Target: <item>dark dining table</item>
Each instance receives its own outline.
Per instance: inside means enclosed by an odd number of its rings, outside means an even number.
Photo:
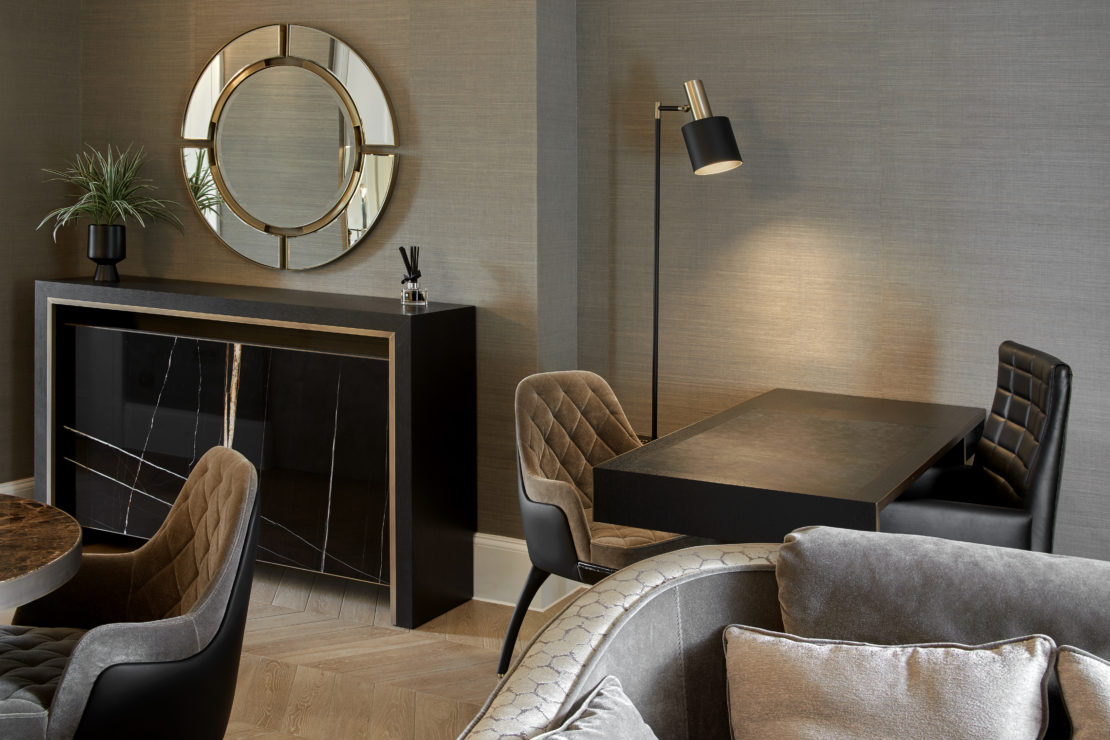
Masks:
[[[0,610],[6,610],[33,600],[53,590],[64,583],[76,573],[81,563],[82,535],[80,526],[74,518],[59,508],[37,501],[0,493]]]
[[[739,542],[780,542],[788,532],[807,525],[826,525],[877,531],[881,510],[933,464],[963,461],[982,428],[986,411],[980,408],[784,389],[774,389],[599,465],[594,468],[594,518],[598,521]]]

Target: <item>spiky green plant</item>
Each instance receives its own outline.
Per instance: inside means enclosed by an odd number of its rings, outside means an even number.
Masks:
[[[192,197],[198,208],[202,213],[211,212],[216,212],[219,206],[223,203],[223,199],[218,190],[212,176],[210,168],[206,166],[206,151],[201,150],[196,157],[194,169],[187,175],[187,182]]]
[[[145,228],[147,221],[163,221],[183,231],[181,220],[169,209],[178,205],[174,201],[155,198],[150,194],[156,189],[149,179],[140,177],[138,172],[147,158],[142,147],[133,152],[131,146],[122,151],[109,145],[106,155],[89,146],[62,170],[43,170],[53,176],[47,180],[71,184],[78,189],[77,202],[56,209],[47,214],[36,228],[40,228],[53,218],[55,222],[53,236],[55,241],[59,228],[84,217],[98,225],[109,225],[133,220]]]

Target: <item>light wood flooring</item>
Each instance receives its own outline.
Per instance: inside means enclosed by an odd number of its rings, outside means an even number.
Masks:
[[[501,643],[512,609],[507,606],[473,600],[412,631],[390,626],[388,589],[259,563],[256,569],[233,710],[225,738],[289,738],[339,740],[429,739],[455,738],[476,714],[497,682],[496,669]],[[531,611],[525,619],[516,653],[564,605],[560,602],[542,613]],[[0,611],[0,623],[9,623],[14,610]]]
[[[412,631],[390,626],[387,588],[259,564],[255,577],[233,710],[226,738],[325,738],[329,740],[368,739],[455,738],[476,714],[497,682],[496,667],[501,643],[512,608],[473,600]],[[562,607],[559,603],[544,613],[530,612],[522,629],[518,649]]]

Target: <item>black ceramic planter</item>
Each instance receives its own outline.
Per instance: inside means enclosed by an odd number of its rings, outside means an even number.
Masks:
[[[88,258],[98,264],[93,279],[98,282],[120,282],[116,264],[125,257],[125,227],[121,225],[90,225],[88,233]]]

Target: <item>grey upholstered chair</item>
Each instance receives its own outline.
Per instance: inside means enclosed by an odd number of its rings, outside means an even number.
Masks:
[[[15,625],[0,627],[0,736],[9,740],[74,738],[222,738],[231,711],[252,576],[258,512],[256,471],[249,461],[230,448],[219,447],[209,450],[195,465],[163,525],[149,541],[132,553],[86,555],[76,576],[52,594],[16,610]]]
[[[608,383],[599,376],[586,370],[540,373],[521,380],[516,391],[515,404],[519,501],[529,556],[533,565],[512,617],[502,649],[498,673],[506,673],[520,627],[532,599],[550,574],[590,584],[635,561],[690,544],[682,535],[597,522],[593,518],[593,467],[641,444]]]
[[[1008,340],[999,346],[998,381],[993,403],[971,465],[931,469],[881,512],[880,529],[886,532],[928,535],[958,540],[1048,552],[1052,549],[1056,507],[1063,464],[1072,375],[1069,366],[1053,356]]]

